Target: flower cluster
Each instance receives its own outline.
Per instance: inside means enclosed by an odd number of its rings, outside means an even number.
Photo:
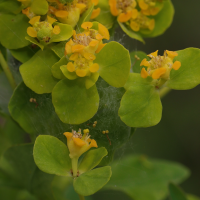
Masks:
[[[93,25],[93,23],[89,22],[84,22],[81,26],[84,30],[83,32],[78,34],[74,31],[73,38],[74,39],[72,39],[66,43],[65,50],[65,55],[71,55],[69,58],[70,62],[66,65],[68,72],[72,73],[77,76],[80,77],[90,76],[92,73],[96,73],[99,69],[99,65],[95,62],[96,57],[95,54],[99,52],[106,44],[103,44],[102,39],[107,39],[108,41],[110,37],[108,31],[106,27],[99,23],[98,24],[98,31],[94,29],[91,29]]]
[[[57,25],[56,24],[53,28],[52,24],[56,21],[55,19],[48,16],[47,15],[47,19],[44,21],[40,21],[41,17],[39,16],[35,16],[28,22],[33,26],[27,28],[27,32],[30,37],[36,38],[40,41],[42,41],[46,43],[48,43],[53,35],[58,35],[60,32],[60,27]]]
[[[125,0],[109,0],[110,9],[112,14],[113,15],[118,17],[118,21],[122,23],[126,23],[132,30],[136,32],[142,30],[148,30],[152,31],[154,29],[155,25],[155,20],[152,18],[146,16],[148,16],[153,15],[151,16],[157,15],[162,8],[162,4],[163,3],[158,0],[136,0]],[[138,3],[138,7],[137,5],[137,1]]]
[[[44,7],[44,11],[47,3],[47,5],[46,14],[51,17],[56,19],[60,22],[62,23],[71,25],[73,27],[76,25],[79,20],[81,14],[88,10],[92,5],[96,6],[97,8],[93,10],[91,17],[91,20],[95,18],[99,15],[101,10],[97,7],[98,3],[98,0],[73,0],[69,1],[61,0],[45,0],[45,3],[43,3]],[[36,16],[38,16],[37,15],[31,7],[32,4],[30,0],[17,0],[22,3],[23,7],[22,13],[24,14],[30,19]],[[35,0],[31,1],[34,2]]]
[[[157,55],[158,51],[158,50],[148,55],[151,59],[150,61],[147,61],[147,58],[143,59],[140,65],[141,66],[146,66],[147,68],[147,70],[143,67],[141,71],[141,76],[142,78],[146,78],[149,76],[150,76],[154,79],[159,79],[168,80],[170,77],[170,72],[172,69],[177,70],[179,69],[181,65],[180,61],[177,61],[173,62],[174,57],[178,56],[178,53],[171,51],[166,50],[164,53],[164,55],[162,56]]]
[[[95,147],[97,148],[98,147],[96,141],[94,139],[90,139],[89,131],[88,129],[84,129],[83,132],[84,133],[82,136],[81,132],[81,129],[77,132],[73,130],[71,131],[73,132],[65,132],[64,135],[66,136],[67,140],[67,145],[70,153],[69,155],[71,159],[75,158],[79,158],[82,154],[89,150],[90,148]]]

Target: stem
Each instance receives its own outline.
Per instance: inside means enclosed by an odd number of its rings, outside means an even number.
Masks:
[[[164,87],[160,90],[159,95],[160,93],[160,98],[162,98],[171,91],[171,89],[167,87]]]
[[[0,63],[3,69],[10,84],[13,90],[15,89],[16,85],[15,81],[11,72],[6,61],[5,60],[0,50]]]
[[[78,161],[78,157],[74,157],[73,159],[72,157],[72,165],[73,177],[77,177],[77,169]]]
[[[81,200],[85,200],[84,196],[80,195],[79,194],[79,199]]]

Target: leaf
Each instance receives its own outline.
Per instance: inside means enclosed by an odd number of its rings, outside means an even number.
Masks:
[[[187,200],[187,198],[183,191],[180,189],[182,188],[180,188],[176,185],[172,183],[170,183],[169,186],[170,197],[172,197],[169,199],[174,200]]]
[[[93,194],[102,188],[110,179],[112,172],[111,173],[111,168],[110,166],[106,166],[104,167],[98,168],[88,172],[84,173],[77,178],[73,181],[74,190],[79,194],[84,196],[88,196]]]
[[[159,91],[156,90],[154,85],[147,79],[145,79],[141,78],[140,74],[139,74],[131,73],[127,82],[131,83],[130,84],[129,88],[126,83],[127,90],[123,97],[122,97],[120,106],[119,111],[119,115],[122,121],[127,125],[133,127],[146,127],[153,126],[157,124],[158,124],[161,119],[162,113],[162,105],[160,100]]]
[[[78,77],[75,72],[69,72],[67,69],[66,65],[64,65],[60,67],[60,71],[61,69],[63,76],[64,74],[64,77],[70,80],[74,80],[74,79],[78,78]],[[90,89],[88,88],[86,87],[86,89]],[[87,77],[86,81],[88,79]]]
[[[126,82],[127,81],[130,70],[130,58],[128,50],[126,50],[123,46],[116,42],[109,42],[109,43],[105,45],[101,51],[96,55],[95,63],[99,63],[99,73],[102,78],[108,83],[112,86],[117,87],[123,87]]]
[[[36,41],[36,38],[33,38],[29,36],[26,36],[25,39],[34,44],[38,46],[38,48],[39,46],[42,51],[46,45],[47,44],[43,41],[40,41],[40,43],[37,39]]]
[[[8,49],[15,49],[22,48],[30,44],[30,42],[24,39],[27,35],[27,32],[26,32],[29,25],[28,22],[29,20],[26,15],[22,14],[15,15],[11,14],[0,14],[0,25],[1,29],[0,34],[0,41],[2,45]]]
[[[4,72],[0,72],[0,113],[7,115],[10,115],[8,109],[8,104],[13,92],[13,91],[10,85]]]
[[[115,161],[111,166],[112,170],[112,176],[110,180],[104,189],[108,189],[117,190],[121,191],[125,193],[135,200],[157,200],[164,199],[168,192],[168,184],[171,180],[175,183],[181,183],[184,179],[188,177],[189,173],[188,169],[181,165],[173,162],[150,159],[147,160],[144,156],[135,156],[131,155],[123,159]]]
[[[58,57],[49,49],[47,49],[43,51],[39,50],[31,59],[22,65],[20,67],[20,72],[24,81],[27,86],[35,92],[39,94],[46,93],[51,93],[51,92],[53,88],[56,84],[58,80],[54,78],[51,73],[51,66],[52,66],[58,61]]]
[[[21,11],[21,3],[17,1],[13,0],[5,0],[7,1],[0,2],[0,12],[10,13],[17,14]]]
[[[12,179],[18,187],[21,187],[28,190],[32,179],[33,174],[36,168],[32,155],[33,151],[33,144],[27,144],[23,145],[15,146],[9,148],[4,154],[1,160],[0,165],[0,169],[4,171],[4,173],[8,175],[10,177],[12,177]]]
[[[116,19],[116,17],[112,15],[110,11],[110,7],[108,1],[106,0],[101,0],[100,2],[99,0],[98,7],[99,9],[100,7],[101,11],[100,13],[94,20],[102,24],[108,29],[112,28],[113,24]]]
[[[22,63],[24,63],[31,59],[32,56],[33,58],[33,56],[38,50],[37,46],[36,48],[35,48],[31,46],[26,46],[26,47],[18,49],[15,49],[9,50],[14,58],[21,62]]]
[[[50,40],[49,43],[56,42],[64,41],[67,40],[72,36],[73,32],[72,26],[67,24],[57,23],[56,25],[60,27],[60,33],[56,35],[56,34],[53,35]]]
[[[200,198],[194,195],[190,194],[188,194],[187,197],[188,200],[200,200]]]
[[[171,88],[171,89],[182,90],[192,89],[200,83],[200,66],[199,68],[200,62],[200,49],[194,48],[188,48],[183,50],[177,51],[178,55],[174,60],[175,62],[176,60],[181,62],[181,67],[177,70],[173,70],[172,68],[170,75],[170,79],[171,80],[167,81],[167,86]]]
[[[65,46],[66,42],[62,41],[64,42],[61,42],[55,45],[51,46],[52,51],[54,51],[54,52],[58,57],[62,58],[64,56]]]
[[[86,154],[78,167],[79,172],[80,174],[85,173],[85,172],[90,170],[97,166],[101,161],[108,153],[105,147],[99,147],[101,148],[96,148],[98,149],[91,150]]]
[[[80,124],[88,120],[93,117],[96,112],[97,112],[99,104],[99,97],[96,86],[95,85],[89,89],[86,89],[82,79],[78,79],[74,80],[70,80],[64,79],[59,82],[54,88],[52,94],[52,101],[55,108],[55,110],[59,117],[64,123],[73,124]]]
[[[33,0],[31,3],[31,4],[30,8],[32,12],[36,15],[45,15],[48,11],[48,2],[45,0]]]
[[[141,61],[145,58],[148,60],[149,60],[149,58],[146,53],[145,53],[141,51],[134,51],[130,53],[131,63],[133,72],[136,73],[141,73],[141,69],[145,66],[140,66]]]
[[[94,9],[94,5],[92,3],[92,6],[91,6],[83,13],[78,22],[76,26],[76,32],[79,33],[83,32],[84,30],[85,29],[81,28],[82,23],[89,21],[93,10]]]
[[[33,153],[34,159],[36,164],[39,168],[41,170],[47,173],[51,174],[55,174],[61,176],[70,176],[71,163],[71,159],[69,157],[69,152],[67,146],[58,139],[56,137],[44,135],[39,135],[41,136],[38,136],[35,142]]]
[[[61,69],[59,68],[63,65],[67,65],[67,64],[69,61],[64,55],[61,59],[52,66],[51,71],[54,77],[58,79],[64,79],[65,77]]]

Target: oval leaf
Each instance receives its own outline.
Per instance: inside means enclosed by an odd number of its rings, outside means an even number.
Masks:
[[[102,78],[108,83],[112,86],[117,87],[123,87],[126,82],[127,81],[130,70],[130,58],[128,50],[123,47],[123,46],[116,42],[109,42],[109,43],[105,45],[101,51],[96,55],[95,63],[98,63],[100,68],[99,69],[99,73]]]
[[[153,126],[159,123],[160,120],[162,115],[162,105],[160,99],[159,92],[156,90],[154,85],[151,85],[151,82],[142,78],[141,78],[140,74],[131,73],[128,81],[130,85],[121,100],[121,104],[119,110],[119,115],[122,121],[127,125],[131,127],[146,127]]]
[[[62,65],[67,65],[67,64],[69,60],[64,56],[59,60],[59,61],[52,66],[51,71],[54,77],[58,79],[62,79],[65,78],[65,77],[62,72],[60,68]]]
[[[80,79],[73,80],[69,80],[65,79],[60,81],[54,88],[52,94],[52,99],[55,110],[59,117],[64,123],[73,124],[79,124],[84,122],[88,120],[93,117],[96,112],[97,112],[99,104],[99,96],[97,90],[96,85],[88,89],[86,89],[84,82],[84,80],[80,78]]]
[[[186,196],[182,190],[180,189],[182,188],[180,188],[176,185],[172,183],[170,183],[169,186],[170,197],[172,197],[169,199],[174,200],[188,200]]]
[[[111,171],[111,167],[109,166],[105,166],[107,167],[101,167],[85,173],[81,175],[73,181],[74,190],[79,194],[84,196],[88,196],[93,194],[102,188],[110,179],[112,173]]]
[[[80,174],[81,174],[92,169],[98,165],[101,161],[103,157],[105,157],[108,153],[105,147],[100,147],[102,148],[96,148],[98,149],[91,150],[85,155],[78,168]]]
[[[174,60],[175,62],[176,60],[181,62],[181,67],[177,70],[173,70],[172,68],[170,75],[170,79],[167,83],[167,86],[173,89],[180,90],[184,90],[191,89],[200,84],[200,49],[194,48],[188,48],[183,50],[177,51],[178,55]]]
[[[65,144],[55,137],[51,136],[43,135],[41,135],[37,137],[37,138],[34,145],[33,154],[35,162],[39,169],[45,172],[50,174],[54,174],[62,176],[70,176],[71,164],[71,160],[69,156],[69,152],[67,147]]]
[[[39,94],[47,93],[51,93],[51,92],[53,88],[56,84],[58,80],[53,77],[51,72],[51,68],[58,60],[58,58],[53,51],[49,49],[45,49],[44,51],[41,50],[36,53],[31,59],[22,65],[20,67],[20,72],[24,81],[25,84],[31,89],[35,92]]]

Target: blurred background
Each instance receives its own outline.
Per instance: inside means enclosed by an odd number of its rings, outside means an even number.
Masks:
[[[150,157],[169,160],[179,162],[188,167],[191,171],[191,177],[181,184],[181,186],[187,193],[191,193],[200,196],[200,85],[191,90],[185,91],[177,91],[173,90],[162,99],[163,109],[162,121],[156,126],[149,128],[137,129],[128,145],[120,150],[125,154],[144,154]],[[187,1],[179,0],[172,0],[175,9],[175,13],[173,22],[169,29],[162,35],[155,38],[144,39],[146,43],[144,46],[142,43],[135,40],[131,40],[127,35],[120,39],[116,33],[116,39],[119,39],[122,44],[131,51],[142,50],[148,54],[157,50],[159,50],[159,54],[162,55],[165,49],[174,51],[190,47],[200,48],[200,0],[194,0]]]

